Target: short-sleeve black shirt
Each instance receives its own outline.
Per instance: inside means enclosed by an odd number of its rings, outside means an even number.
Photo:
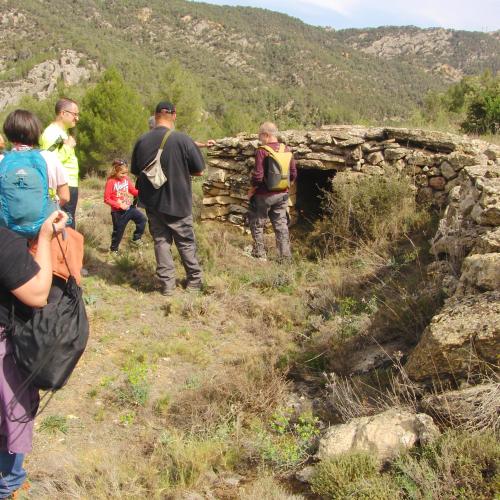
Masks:
[[[139,200],[147,208],[169,215],[177,217],[185,217],[192,214],[192,199],[191,176],[202,172],[204,168],[204,161],[200,151],[189,136],[180,132],[173,132],[168,138],[161,157],[161,163],[168,180],[161,188],[155,189],[144,175],[140,175],[141,171],[153,160],[157,153],[163,138],[169,129],[163,126],[159,126],[139,138],[133,150],[131,164],[131,172],[138,177],[137,187],[139,191]]]
[[[8,324],[12,298],[10,291],[18,288],[26,283],[36,275],[40,269],[29,252],[26,239],[9,230],[10,229],[0,228],[0,325],[6,325]]]

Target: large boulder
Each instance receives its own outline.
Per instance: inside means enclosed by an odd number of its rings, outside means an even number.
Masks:
[[[434,318],[426,329],[420,341],[410,356],[405,368],[409,376],[414,380],[421,381],[428,379],[451,378],[455,379],[465,377],[472,371],[485,362],[496,364],[500,347],[500,290],[477,293],[462,297],[452,298]]]
[[[390,459],[404,450],[412,448],[416,443],[427,443],[437,436],[439,432],[431,417],[425,414],[414,414],[404,410],[396,409],[392,409],[374,416],[356,418],[347,423],[330,427],[320,442],[317,457],[322,460],[345,453],[354,452],[373,452],[382,460]]]

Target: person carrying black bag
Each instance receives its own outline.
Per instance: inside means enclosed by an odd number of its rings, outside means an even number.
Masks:
[[[8,335],[13,298],[29,308],[41,308],[46,305],[52,282],[52,270],[51,241],[55,232],[63,231],[68,219],[68,215],[61,211],[56,211],[49,216],[40,229],[36,254],[33,258],[28,249],[27,240],[6,228],[0,228],[0,372],[2,376],[0,380],[0,498],[6,498],[23,485],[26,477],[23,464],[25,454],[31,451],[34,419],[39,400],[38,390],[32,384],[20,391],[27,377],[21,371],[14,358],[12,342]]]

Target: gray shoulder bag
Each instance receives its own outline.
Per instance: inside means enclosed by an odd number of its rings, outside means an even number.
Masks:
[[[167,182],[167,177],[164,172],[161,165],[160,159],[164,149],[165,144],[173,129],[169,129],[165,135],[160,145],[160,147],[154,159],[147,165],[145,167],[142,172],[148,179],[155,189],[158,189],[162,186]]]

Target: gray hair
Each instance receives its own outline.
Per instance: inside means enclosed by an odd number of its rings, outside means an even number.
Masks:
[[[278,129],[276,125],[274,123],[270,122],[264,122],[260,127],[259,132],[267,134],[271,136],[276,136],[278,133]]]

